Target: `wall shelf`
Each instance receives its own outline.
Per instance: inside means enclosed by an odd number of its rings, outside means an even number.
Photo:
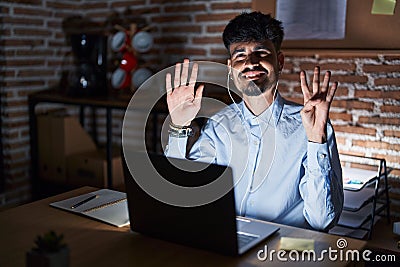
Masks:
[[[125,110],[127,107],[132,96],[132,94],[118,94],[102,96],[73,97],[64,94],[58,91],[57,88],[37,92],[29,95],[28,97],[29,113],[30,137],[31,153],[31,174],[33,185],[33,194],[36,199],[40,194],[40,184],[41,180],[38,174],[38,140],[37,127],[36,106],[41,103],[53,103],[76,106],[80,108],[79,116],[81,125],[84,125],[84,109],[88,107],[93,108],[102,108],[106,110],[106,149],[107,171],[107,183],[109,188],[111,188],[113,183],[112,170],[112,157],[113,153],[112,144],[113,144],[112,137],[113,120],[112,115],[112,110]],[[153,137],[158,135],[157,134],[158,121],[157,114],[166,112],[166,107],[157,104],[152,111],[153,117]],[[96,143],[97,137],[93,137]],[[158,145],[154,142],[153,146]]]

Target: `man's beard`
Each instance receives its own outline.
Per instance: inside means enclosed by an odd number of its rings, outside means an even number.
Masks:
[[[258,96],[265,92],[268,88],[271,88],[275,86],[276,82],[274,81],[270,81],[268,80],[259,85],[258,85],[252,81],[250,81],[243,87],[242,92],[244,95],[249,96]]]
[[[277,76],[273,77],[268,77],[268,71],[260,66],[252,69],[247,68],[240,73],[239,72],[238,79],[240,90],[238,91],[241,91],[243,95],[250,96],[258,96],[264,93],[267,89],[275,87],[277,82],[278,78]],[[263,80],[256,80],[254,81],[250,80],[250,81],[245,78],[245,74],[251,71],[261,71],[265,73],[263,78],[262,76],[261,79]]]

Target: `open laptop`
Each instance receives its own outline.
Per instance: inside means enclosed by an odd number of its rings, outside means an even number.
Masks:
[[[125,151],[123,164],[131,230],[140,233],[154,237],[190,246],[209,250],[228,255],[239,255],[244,253],[279,230],[277,226],[269,223],[242,217],[237,217],[235,210],[232,170],[228,167],[185,160],[168,158],[162,155],[148,154],[141,152]],[[185,207],[166,203],[158,200],[144,191],[143,186],[136,183],[141,179],[133,179],[132,174],[148,181],[152,179],[160,179],[160,175],[166,180],[174,184],[189,187],[206,185],[218,178],[228,182],[230,187],[227,193],[215,201],[201,205]],[[148,171],[149,158],[158,172]],[[191,168],[200,171],[186,171],[181,169],[182,164]],[[131,161],[128,168],[126,160]],[[130,173],[129,168],[135,170]]]

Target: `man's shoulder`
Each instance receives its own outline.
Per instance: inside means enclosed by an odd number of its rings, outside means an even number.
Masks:
[[[213,115],[212,114],[211,119],[219,121],[218,120],[228,119],[232,118],[232,117],[237,115],[237,112],[234,106],[234,104],[230,104],[221,109]]]
[[[209,122],[213,123],[216,125],[223,123],[230,122],[237,117],[238,113],[237,108],[238,107],[234,106],[236,104],[231,104],[226,106],[214,114],[209,118]]]
[[[282,97],[281,99],[282,111],[281,119],[282,117],[290,121],[291,124],[292,122],[293,119],[297,121],[301,122],[301,118],[300,111],[301,111],[303,107],[304,106],[300,104]]]
[[[303,106],[303,105],[293,101],[287,99],[283,97],[282,96],[282,101],[284,113],[287,115],[291,115],[293,116],[300,115],[300,111],[302,110]]]

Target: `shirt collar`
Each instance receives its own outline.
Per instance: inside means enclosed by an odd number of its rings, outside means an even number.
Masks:
[[[280,92],[277,92],[276,97],[272,105],[271,105],[262,113],[258,116],[256,116],[249,110],[244,102],[245,101],[241,101],[240,106],[241,111],[244,118],[250,125],[259,124],[259,121],[264,121],[262,122],[268,123],[269,120],[271,115],[271,112],[273,112],[272,117],[271,119],[275,122],[275,126],[276,126],[280,118],[284,103],[283,104],[283,99],[279,93]]]

